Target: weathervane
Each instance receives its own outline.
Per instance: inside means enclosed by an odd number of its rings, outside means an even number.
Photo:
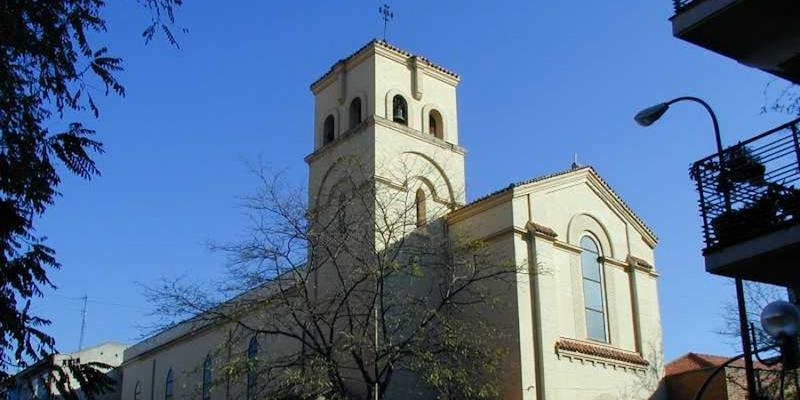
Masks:
[[[381,15],[384,22],[384,26],[383,41],[386,42],[386,34],[388,22],[393,19],[393,13],[390,8],[389,4],[383,4],[378,10]]]

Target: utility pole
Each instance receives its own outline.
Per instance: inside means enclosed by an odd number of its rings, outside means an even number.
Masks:
[[[84,340],[85,328],[87,309],[88,295],[85,294],[82,298],[83,304],[81,313],[82,317],[80,333],[78,351],[82,350]]]

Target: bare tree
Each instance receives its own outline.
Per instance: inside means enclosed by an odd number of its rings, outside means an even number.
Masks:
[[[745,286],[745,302],[747,310],[747,317],[753,339],[753,344],[756,349],[774,349],[776,344],[775,340],[764,331],[760,323],[760,314],[764,307],[775,300],[786,300],[788,294],[787,288],[758,282],[746,281]],[[780,354],[774,350],[760,352],[759,357],[769,364],[776,363],[774,366],[760,365],[756,372],[758,391],[764,399],[773,399],[792,398],[800,392],[800,377],[797,370],[784,371],[779,359]],[[738,304],[732,299],[723,306],[723,326],[718,333],[729,339],[734,346],[741,344],[741,335],[738,314]],[[743,373],[739,374],[730,374],[728,378],[729,384],[734,385],[745,391],[746,380]]]
[[[399,186],[371,178],[352,164],[325,195],[307,202],[304,189],[287,185],[280,176],[257,170],[261,190],[243,201],[251,223],[242,241],[211,246],[229,256],[226,280],[209,291],[207,286],[174,281],[149,290],[149,297],[158,305],[157,314],[171,319],[193,315],[192,320],[229,327],[229,338],[217,350],[226,354],[225,383],[247,376],[240,398],[358,398],[383,399],[390,388],[414,396],[439,396],[443,398],[499,398],[501,372],[505,351],[499,346],[503,330],[484,319],[502,305],[500,295],[521,269],[492,250],[491,244],[453,236],[441,216],[454,206],[412,187],[414,173],[391,177]],[[254,357],[246,351],[248,341],[272,343],[270,353]]]

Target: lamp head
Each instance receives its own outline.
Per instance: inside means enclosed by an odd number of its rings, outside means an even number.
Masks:
[[[661,103],[644,109],[635,115],[634,120],[640,125],[644,127],[650,126],[652,124],[656,121],[667,111],[669,107],[669,103]]]
[[[761,322],[764,329],[770,336],[776,339],[787,337],[795,337],[800,331],[800,311],[796,305],[786,301],[778,300],[767,305],[761,312]]]

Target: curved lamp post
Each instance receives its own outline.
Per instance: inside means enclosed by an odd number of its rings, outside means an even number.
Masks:
[[[760,317],[763,329],[778,343],[761,349],[756,349],[755,353],[771,350],[775,348],[780,348],[781,352],[781,357],[784,363],[783,374],[786,369],[793,369],[797,366],[791,365],[787,368],[787,362],[797,361],[788,359],[792,357],[796,357],[796,354],[791,354],[787,347],[795,347],[796,336],[800,331],[800,309],[793,304],[788,302],[779,300],[769,304],[763,309]],[[715,376],[735,361],[745,356],[745,354],[740,354],[729,359],[725,362],[717,367],[707,378],[696,394],[693,400],[701,400],[703,395]],[[783,400],[783,380],[781,380],[780,395]]]
[[[684,101],[688,101],[697,103],[704,107],[710,116],[712,121],[715,137],[715,142],[721,166],[724,164],[723,155],[723,149],[718,121],[715,113],[708,103],[699,98],[691,96],[681,96],[668,101],[651,106],[642,110],[635,115],[634,120],[640,125],[644,127],[650,126],[664,115],[672,104]],[[739,313],[740,331],[744,353],[741,355],[744,357],[748,392],[750,399],[756,399],[756,388],[752,357],[752,346],[749,334],[744,294],[743,283],[742,279],[737,277],[735,283]],[[724,192],[724,198],[727,211],[731,209],[730,193]],[[721,174],[725,173],[724,166],[721,170]]]
[[[713,125],[718,153],[721,155],[723,151],[719,126],[716,115],[708,103],[699,98],[691,96],[683,96],[671,100],[667,102],[660,103],[642,110],[635,115],[634,119],[641,126],[646,127],[651,125],[663,116],[672,104],[683,101],[689,101],[697,103],[703,106],[710,115]]]

